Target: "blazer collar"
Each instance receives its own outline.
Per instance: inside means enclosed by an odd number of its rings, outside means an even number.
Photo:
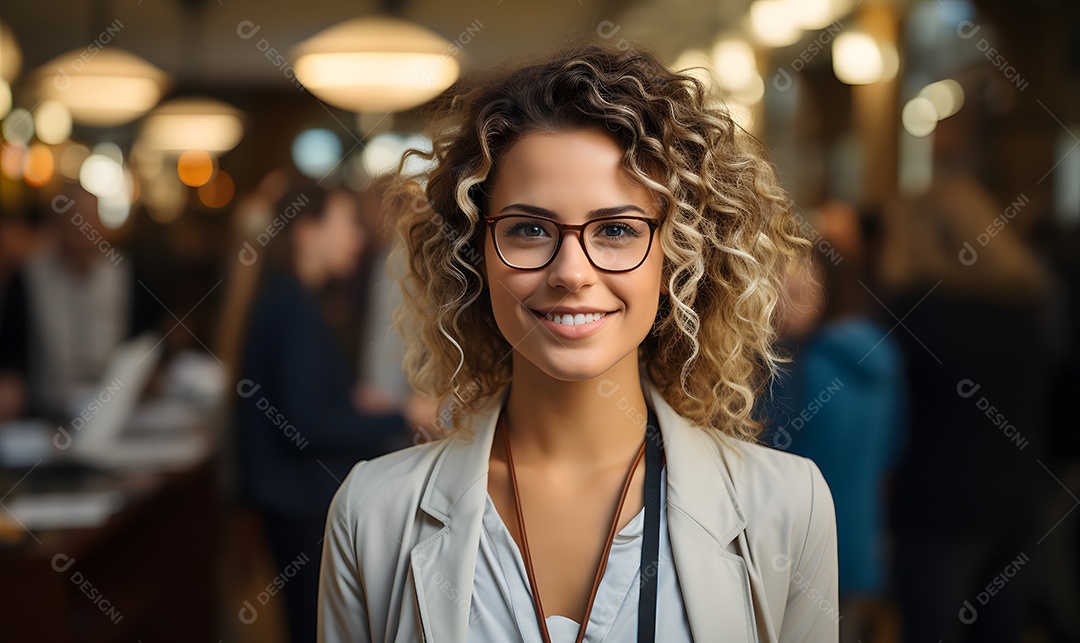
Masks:
[[[748,573],[744,561],[728,547],[747,525],[732,482],[739,479],[740,460],[718,440],[676,413],[649,379],[643,377],[640,383],[659,421],[667,462],[667,517],[673,556],[690,624],[695,640],[710,640],[722,631],[733,640],[754,640]],[[469,606],[487,492],[488,464],[498,414],[510,389],[506,386],[483,411],[473,416],[474,439],[451,437],[436,462],[420,502],[421,509],[443,524],[443,529],[413,547],[412,565],[417,591],[417,602],[425,641],[465,641],[468,628]]]

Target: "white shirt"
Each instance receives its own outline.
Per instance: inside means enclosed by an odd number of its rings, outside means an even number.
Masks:
[[[90,398],[98,394],[104,385],[101,381],[111,352],[123,339],[128,330],[131,299],[131,283],[130,264],[119,259],[111,260],[97,253],[91,259],[90,269],[84,274],[75,273],[64,265],[56,249],[51,249],[27,262],[25,269],[28,311],[31,336],[28,347],[28,386],[33,406],[41,412],[62,417],[74,417],[84,411]]]
[[[475,573],[467,639],[468,643],[488,643],[520,640],[526,643],[542,643],[542,638],[537,621],[526,569],[522,555],[488,494],[486,501]],[[637,629],[641,549],[643,540],[644,508],[614,538],[608,560],[589,619],[584,641],[588,643],[637,641]],[[666,465],[661,469],[660,522],[657,599],[656,640],[670,643],[691,642],[692,638],[672,556],[666,518]],[[580,623],[561,615],[552,615],[545,619],[552,643],[575,643]]]

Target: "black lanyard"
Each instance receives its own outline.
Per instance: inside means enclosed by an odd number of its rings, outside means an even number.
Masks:
[[[655,632],[657,605],[657,581],[659,573],[658,560],[659,554],[661,476],[664,454],[663,443],[657,419],[650,406],[646,431],[646,462],[644,498],[645,512],[645,521],[641,554],[641,563],[639,589],[638,628],[637,642],[642,643],[655,641]]]

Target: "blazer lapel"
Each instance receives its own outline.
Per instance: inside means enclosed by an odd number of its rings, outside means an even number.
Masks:
[[[745,529],[746,521],[730,482],[736,477],[721,471],[722,461],[715,439],[677,414],[649,380],[643,378],[642,386],[651,401],[659,423],[667,460],[667,515],[672,553],[694,640],[756,641],[748,572],[744,559],[730,550],[729,545]]]
[[[474,439],[468,442],[461,438],[450,438],[446,447],[437,460],[421,501],[420,508],[441,524],[441,529],[412,548],[411,563],[424,641],[466,641],[472,590],[487,492],[488,463],[498,412],[510,388],[506,387],[483,413],[475,415],[473,421]]]

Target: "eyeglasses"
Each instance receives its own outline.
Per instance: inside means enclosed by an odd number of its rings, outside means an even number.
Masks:
[[[536,270],[548,266],[558,253],[567,230],[577,231],[580,245],[593,267],[606,272],[626,272],[636,269],[644,262],[650,250],[654,232],[660,225],[656,219],[637,217],[608,217],[591,220],[583,224],[561,224],[545,217],[512,214],[487,218],[486,222],[491,229],[496,252],[506,266],[520,270]]]

